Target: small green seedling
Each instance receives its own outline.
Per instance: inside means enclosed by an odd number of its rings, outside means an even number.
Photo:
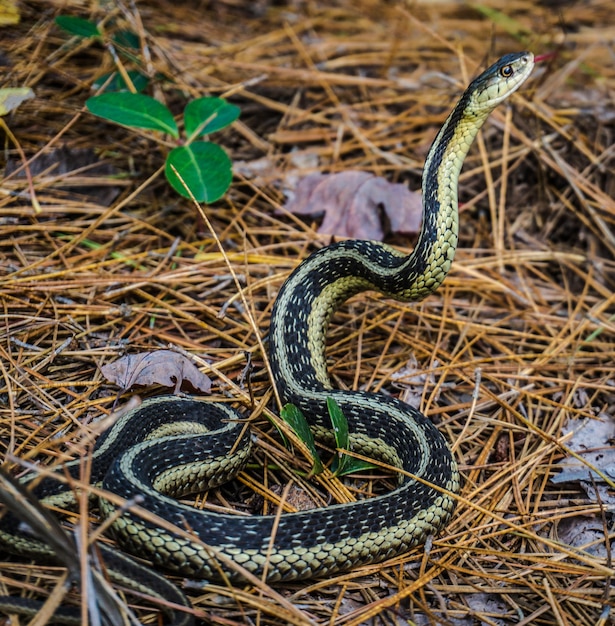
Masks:
[[[180,132],[172,112],[158,100],[141,93],[133,93],[137,88],[146,87],[141,73],[137,69],[115,75],[107,75],[106,92],[86,100],[86,108],[94,115],[130,128],[139,128],[161,132],[171,136],[179,144],[168,153],[165,163],[165,175],[172,187],[183,197],[195,199],[199,202],[211,203],[222,197],[228,189],[232,180],[232,164],[228,155],[219,145],[200,139],[214,132],[223,129],[239,118],[240,108],[217,97],[199,98],[188,103],[184,111],[184,123],[185,139],[180,139]],[[96,23],[80,18],[69,16],[59,16],[55,21],[61,28],[78,37],[100,39],[111,52],[113,59],[117,57],[116,50],[121,50],[130,61],[138,64],[139,42],[137,36],[128,31],[119,31],[109,41]],[[121,89],[127,89],[127,81],[132,83],[129,91],[108,91],[109,83]]]
[[[78,17],[66,15],[61,15],[55,18],[56,25],[73,36],[82,39],[91,39],[100,43],[108,50],[118,70],[101,75],[93,84],[94,89],[106,92],[128,91],[143,92],[149,85],[150,81],[139,56],[141,49],[139,36],[134,32],[127,30],[118,30],[110,35],[95,22]],[[128,61],[135,68],[126,70],[123,65]]]
[[[172,187],[181,195],[187,198],[194,197],[197,201],[211,203],[222,197],[229,188],[232,178],[232,163],[225,151],[215,143],[194,139],[227,126],[239,117],[240,108],[219,98],[207,97],[190,102],[184,112],[184,127],[188,137],[184,144],[173,148],[167,156],[165,164],[165,174]],[[165,105],[147,95],[123,92],[102,94],[88,99],[85,104],[90,112],[102,118],[126,126],[161,131],[179,140],[179,131],[172,113]]]
[[[282,409],[280,415],[283,420],[288,423],[291,428],[308,449],[312,457],[313,465],[311,472],[314,475],[321,473],[323,469],[323,465],[316,448],[314,438],[309,426],[304,416],[298,407],[292,404],[286,404]]]
[[[332,463],[331,469],[335,476],[341,476],[378,467],[373,464],[356,458],[343,452],[351,449],[348,422],[336,401],[332,398],[327,398],[327,406],[332,425],[338,452]],[[295,433],[305,444],[311,453],[314,465],[311,473],[316,474],[322,471],[323,465],[317,450],[311,430],[305,418],[299,409],[294,404],[288,404],[281,410],[281,416],[291,427]]]

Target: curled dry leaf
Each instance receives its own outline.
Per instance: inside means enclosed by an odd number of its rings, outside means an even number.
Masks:
[[[211,380],[206,375],[199,371],[193,363],[183,355],[170,350],[159,350],[152,352],[145,352],[123,357],[102,367],[101,371],[105,378],[125,390],[135,385],[142,385],[146,386],[157,384],[168,387],[174,387],[174,393],[178,393],[185,380],[196,390],[205,393],[209,393],[211,389]]]
[[[324,214],[324,219],[317,232],[359,239],[382,240],[385,234],[382,222],[382,210],[387,215],[391,232],[412,234],[419,232],[422,216],[422,203],[420,194],[411,192],[404,184],[395,184],[366,172],[356,171],[347,171],[334,174],[313,174],[301,180],[297,186],[294,197],[286,204],[286,209],[294,214],[315,216]]]

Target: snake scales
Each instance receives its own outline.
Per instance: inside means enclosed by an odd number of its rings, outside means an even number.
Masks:
[[[116,518],[111,530],[123,550],[150,560],[157,567],[190,577],[239,579],[241,574],[230,561],[271,582],[329,575],[360,565],[381,561],[408,550],[439,531],[452,515],[459,486],[458,468],[441,434],[424,415],[395,398],[377,394],[334,390],[325,369],[325,338],[330,317],[341,303],[358,292],[374,289],[400,301],[420,300],[437,289],[450,269],[458,239],[457,181],[470,144],[491,111],[521,85],[533,69],[533,54],[525,52],[502,57],[469,85],[439,132],[428,155],[423,176],[424,220],[417,247],[407,256],[374,241],[345,241],[323,248],[304,261],[285,282],[274,305],[269,336],[271,365],[280,398],[301,408],[318,438],[331,443],[331,426],[327,418],[326,398],[335,399],[347,417],[353,450],[401,469],[398,486],[390,493],[362,501],[285,515],[241,517],[199,510],[179,503],[173,498],[216,486],[220,480],[209,473],[214,465],[226,475],[241,468],[249,456],[250,438],[236,412],[225,405],[204,400],[169,397],[152,398],[120,419],[99,439],[93,455],[91,481],[126,499],[139,498],[140,506],[187,532],[172,532],[130,511]],[[0,541],[10,550],[26,556],[53,556],[47,544],[22,532],[15,514],[6,513],[0,523]],[[38,498],[55,501],[71,495],[64,483],[48,477],[38,482],[33,492]],[[26,610],[17,599],[2,598],[1,610]],[[110,576],[118,569],[113,551],[105,549]],[[64,465],[63,472],[78,478],[80,461]],[[190,624],[190,616],[182,613],[172,615],[173,624]],[[101,499],[102,512],[112,515],[114,506]],[[131,575],[123,571],[120,578],[124,585]],[[25,485],[34,480],[34,473],[21,482]],[[165,591],[152,591],[154,596],[165,597]],[[139,588],[153,589],[154,583]]]

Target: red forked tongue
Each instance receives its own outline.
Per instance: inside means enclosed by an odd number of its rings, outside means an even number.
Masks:
[[[558,54],[555,52],[549,52],[551,53],[547,53],[535,56],[534,61],[536,62],[540,62],[544,60],[553,58]]]

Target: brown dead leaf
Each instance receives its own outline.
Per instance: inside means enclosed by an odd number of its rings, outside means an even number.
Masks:
[[[311,510],[318,507],[318,503],[313,498],[313,497],[298,485],[293,484],[288,491],[286,498],[286,503],[291,507],[298,511],[304,511]],[[280,485],[272,485],[271,491],[278,495],[282,495],[283,489]]]
[[[188,381],[194,389],[208,394],[211,389],[211,380],[206,375],[199,371],[191,361],[179,353],[169,350],[159,350],[152,352],[145,352],[126,356],[119,359],[102,367],[101,371],[105,378],[125,390],[135,385],[142,385],[146,386],[158,384],[168,387],[174,387],[174,393],[178,393],[184,381]]]
[[[419,231],[422,218],[422,203],[420,194],[412,192],[403,184],[395,184],[366,172],[356,171],[348,171],[335,174],[313,174],[302,179],[297,186],[294,198],[287,203],[286,210],[298,215],[325,215],[318,232],[359,239],[382,240],[385,234],[381,218],[381,208],[385,212],[390,224],[390,231],[396,233],[415,233]]]

